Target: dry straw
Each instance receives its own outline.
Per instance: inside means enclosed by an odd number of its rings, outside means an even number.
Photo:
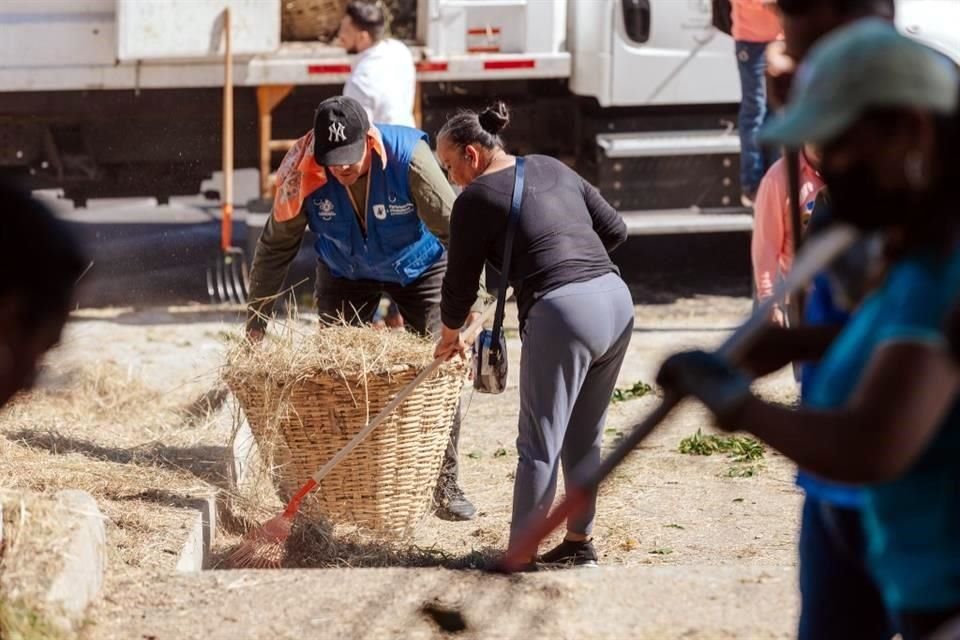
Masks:
[[[52,500],[29,494],[0,490],[0,516],[3,526],[3,536],[0,545],[0,638],[15,640],[52,640],[63,636],[63,632],[50,621],[60,615],[59,608],[45,601],[46,592],[62,564],[69,533]]]
[[[139,568],[170,568],[182,543],[182,525],[190,519],[196,498],[209,495],[224,463],[222,448],[183,443],[210,435],[201,433],[195,423],[185,425],[183,417],[164,395],[144,384],[134,371],[109,362],[98,362],[49,376],[38,389],[20,396],[0,412],[0,487],[51,495],[63,489],[81,489],[93,495],[107,519],[109,581]]]
[[[302,325],[290,322],[279,326],[279,331],[258,346],[239,343],[229,352],[223,377],[242,405],[266,468],[270,469],[281,499],[286,502],[312,474],[349,442],[400,390],[433,361],[433,342],[408,333],[337,324],[303,332]],[[320,487],[304,505],[303,512],[312,520],[354,524],[391,537],[404,537],[428,511],[466,371],[462,363],[454,362],[443,366],[423,384],[363,443],[323,480]]]

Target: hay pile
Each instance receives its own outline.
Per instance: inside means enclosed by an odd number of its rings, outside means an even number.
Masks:
[[[319,372],[339,374],[345,379],[359,379],[369,376],[391,375],[408,370],[422,370],[432,361],[435,342],[405,331],[390,331],[339,324],[324,326],[317,331],[303,331],[297,326],[288,324],[280,327],[276,334],[267,336],[263,343],[254,347],[244,342],[237,342],[227,354],[227,363],[223,373],[225,379],[230,382],[252,377],[259,378],[266,377],[281,385],[311,377]],[[458,366],[454,361],[446,366],[448,371]]]
[[[333,456],[409,382],[433,361],[434,342],[403,331],[386,331],[340,324],[304,332],[295,323],[287,323],[260,345],[239,344],[229,351],[222,377],[239,400],[256,442],[255,458],[248,461],[249,473],[239,488],[240,496],[266,496],[265,485],[275,486],[282,501],[288,500],[309,476]],[[426,491],[432,491],[449,434],[449,426],[464,381],[465,365],[457,360],[440,366],[397,410],[324,479],[321,489],[305,502],[303,512],[318,520],[325,514],[336,522],[350,523],[380,531],[408,531],[423,513]]]
[[[45,372],[36,388],[32,392],[20,394],[0,412],[0,428],[39,431],[51,431],[84,437],[97,436],[109,436],[112,443],[141,443],[145,435],[152,439],[164,440],[167,432],[180,428],[182,421],[181,409],[171,404],[160,391],[147,385],[134,368],[121,366],[112,360],[104,360],[62,370],[55,369]]]
[[[347,0],[282,0],[281,19],[281,35],[283,42],[298,41],[318,41],[330,44],[335,38],[346,9]],[[387,31],[393,37],[408,42],[416,40],[417,0],[380,0],[380,4],[386,13]]]
[[[284,0],[282,4],[281,23],[282,41],[308,41],[317,40],[327,43],[331,42],[335,37],[346,8],[347,0]]]
[[[0,487],[51,495],[63,489],[81,489],[93,495],[106,518],[109,559],[108,581],[138,568],[171,570],[183,539],[182,525],[192,517],[191,505],[196,498],[211,494],[218,466],[224,466],[223,451],[193,443],[209,435],[194,424],[186,426],[178,408],[130,370],[107,361],[50,374],[35,391],[21,395],[0,412]]]

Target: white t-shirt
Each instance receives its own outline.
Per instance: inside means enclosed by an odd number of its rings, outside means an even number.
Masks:
[[[365,109],[372,123],[414,126],[413,110],[415,90],[415,68],[411,52],[401,41],[386,38],[356,56],[352,72],[344,88],[343,95],[357,100]]]

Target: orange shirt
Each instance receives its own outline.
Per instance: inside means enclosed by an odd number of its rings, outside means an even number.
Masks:
[[[735,40],[749,42],[770,42],[776,40],[781,36],[782,28],[774,3],[763,0],[732,0],[732,35]]]
[[[279,222],[291,220],[299,215],[303,203],[310,193],[326,184],[327,176],[324,168],[316,163],[314,155],[314,132],[312,130],[297,140],[282,161],[275,178],[276,192],[272,212],[275,219]],[[386,164],[387,157],[380,132],[374,125],[366,132],[372,148]]]
[[[781,157],[769,170],[760,183],[754,206],[754,225],[751,250],[757,297],[761,301],[771,296],[778,278],[786,275],[791,268],[793,257],[793,247],[788,178],[786,161]],[[824,186],[822,177],[807,161],[805,155],[800,153],[800,197],[802,221],[805,226],[809,219],[817,196]]]

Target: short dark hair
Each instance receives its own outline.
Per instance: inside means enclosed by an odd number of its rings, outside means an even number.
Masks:
[[[372,2],[364,0],[351,0],[346,7],[346,13],[357,28],[370,34],[371,38],[375,41],[381,40],[385,32],[386,18],[383,10],[378,2]]]
[[[76,283],[87,266],[87,261],[76,240],[65,223],[55,217],[48,207],[17,184],[7,181],[0,181],[0,297],[12,296],[21,302],[21,320],[28,326],[38,327],[68,312]]]
[[[837,14],[844,17],[873,16],[892,18],[895,12],[895,0],[777,0],[778,8],[785,14],[792,16],[802,16],[824,6],[829,6]]]

